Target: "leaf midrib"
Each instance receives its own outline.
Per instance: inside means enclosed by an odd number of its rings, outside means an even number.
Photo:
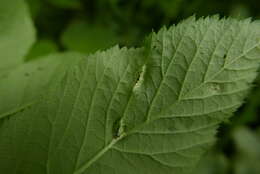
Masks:
[[[73,174],[80,174],[82,173],[101,157],[109,150],[119,141],[128,135],[126,134],[122,134],[121,136],[116,139],[114,139],[107,145],[102,149],[94,156],[86,163],[75,171]]]
[[[74,173],[75,174],[79,174],[83,172],[91,165],[96,161],[104,154],[115,144],[120,140],[127,135],[126,133],[122,133],[120,136],[115,139],[114,139],[108,144],[104,147],[94,156],[87,162],[76,170]],[[124,79],[126,73],[130,65],[128,64],[123,74],[118,83],[108,107],[110,108],[111,106],[111,104],[115,94],[119,88],[119,84],[123,81],[121,80]],[[96,86],[95,90],[96,92],[96,88],[100,85],[99,84],[102,80],[104,76],[105,72],[108,67],[107,65],[104,70],[102,76],[101,80],[100,80]],[[79,156],[81,151],[81,150],[83,146],[82,144],[80,151],[79,152]],[[91,103],[93,104],[93,100]],[[107,114],[106,112],[106,116],[107,118]],[[106,121],[107,123],[107,119],[106,117]],[[78,165],[78,161],[77,159],[77,163]],[[95,95],[95,91],[94,94],[92,95]],[[111,60],[113,60],[112,57]],[[130,100],[129,98],[128,102]],[[121,120],[123,118],[122,116]],[[86,138],[85,136],[84,140]],[[106,139],[105,142],[106,144]]]

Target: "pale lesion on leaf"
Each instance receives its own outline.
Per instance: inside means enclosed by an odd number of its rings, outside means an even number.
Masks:
[[[121,118],[117,119],[114,123],[112,132],[113,134],[113,139],[117,139],[120,138],[124,133],[125,135],[126,125],[123,120],[123,118]]]
[[[144,80],[144,75],[146,71],[146,65],[143,65],[141,71],[138,75],[138,77],[135,84],[133,88],[133,91],[135,91],[139,89],[141,85]]]

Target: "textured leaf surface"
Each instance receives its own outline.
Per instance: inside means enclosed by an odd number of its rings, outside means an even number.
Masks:
[[[41,102],[3,121],[0,127],[0,171],[12,174],[16,173],[23,174],[43,173],[54,174],[167,174],[181,174],[189,172],[214,140],[217,124],[228,118],[231,114],[242,102],[251,82],[255,78],[260,56],[259,27],[249,20],[239,21],[231,19],[220,20],[216,17],[196,20],[192,17],[169,29],[164,28],[157,34],[152,34],[150,45],[146,50],[132,50],[114,48],[91,56],[83,60],[63,77],[61,81],[53,84]]]
[[[0,62],[1,60],[0,67],[0,77],[1,75],[1,71],[6,70],[12,67],[17,65],[23,61],[23,58],[33,43],[35,39],[35,33],[34,28],[32,24],[28,10],[23,0],[1,0],[0,13]]]
[[[35,103],[40,96],[53,78],[59,78],[59,76],[62,76],[69,66],[77,63],[83,56],[77,53],[65,53],[63,54],[55,54],[50,56],[44,57],[40,60],[34,61],[33,62],[24,64],[13,70],[7,75],[3,77],[0,81],[0,119],[7,116],[11,115]]]

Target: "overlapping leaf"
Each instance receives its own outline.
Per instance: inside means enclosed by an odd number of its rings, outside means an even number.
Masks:
[[[69,67],[73,67],[78,61],[85,57],[78,53],[62,53],[60,54],[54,54],[50,56],[43,57],[39,60],[23,64],[14,69],[0,80],[0,119],[9,116],[26,108],[38,101],[41,95],[45,90],[53,79],[57,79],[64,74]]]
[[[30,16],[29,11],[23,0],[1,0],[0,13],[0,71],[0,78],[1,78],[3,71],[9,70],[11,68],[23,62],[23,59],[29,49],[33,43],[35,39],[35,33],[33,25]]]

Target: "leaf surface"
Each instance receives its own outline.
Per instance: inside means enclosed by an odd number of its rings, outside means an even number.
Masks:
[[[0,59],[1,63],[0,66],[0,77],[4,70],[5,71],[23,62],[23,59],[29,49],[35,40],[35,32],[29,13],[29,11],[23,0],[1,0],[0,13]]]
[[[43,57],[39,60],[28,63],[23,64],[12,70],[8,75],[4,76],[0,79],[0,120],[4,117],[9,116],[26,108],[32,105],[37,101],[53,79],[58,78],[64,74],[68,68],[72,66],[77,63],[80,59],[84,57],[83,55],[76,53],[63,53],[61,54],[54,54],[49,56]]]
[[[3,121],[0,127],[0,171],[12,174],[16,173],[23,174],[43,173],[54,174],[150,174],[182,174],[190,172],[204,153],[214,141],[215,134],[219,123],[227,119],[237,107],[241,105],[251,83],[255,78],[260,56],[259,27],[249,20],[238,21],[233,19],[220,19],[216,17],[202,18],[198,20],[192,17],[175,26],[168,29],[164,28],[156,34],[152,34],[148,47],[144,49],[121,49],[115,47],[105,52],[99,52],[84,59],[64,76],[59,82],[53,83],[41,102]]]

